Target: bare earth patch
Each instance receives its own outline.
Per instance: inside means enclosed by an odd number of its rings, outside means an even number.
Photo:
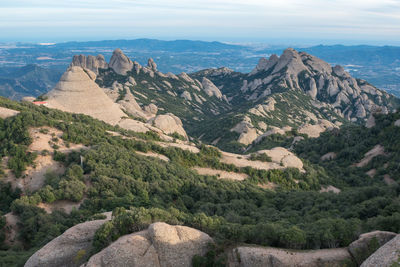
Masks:
[[[234,165],[238,167],[251,167],[257,169],[269,170],[272,169],[282,169],[290,167],[297,168],[303,172],[303,165],[300,159],[296,157],[293,153],[284,148],[276,147],[270,150],[261,150],[256,153],[264,153],[271,157],[272,162],[255,161],[249,160],[250,155],[242,155],[221,151],[222,155],[221,162]]]
[[[40,128],[30,128],[29,133],[33,140],[33,141],[29,148],[29,151],[34,152],[40,152],[44,150],[52,151],[54,148],[52,147],[54,144],[58,146],[58,150],[61,152],[66,153],[70,152],[74,150],[85,149],[89,148],[81,144],[75,144],[69,143],[68,145],[61,139],[63,132],[57,129],[48,127],[42,127]]]
[[[146,152],[136,151],[134,152],[136,153],[143,156],[157,158],[167,162],[169,162],[169,158],[164,155],[157,153],[149,151],[145,153]]]
[[[68,153],[74,150],[87,149],[89,148],[81,144],[73,144],[71,143],[67,145],[61,138],[63,132],[57,129],[48,127],[44,127],[40,128],[30,128],[29,133],[32,139],[32,143],[27,150],[38,154],[32,166],[28,166],[20,178],[16,178],[14,174],[7,168],[8,159],[7,157],[3,158],[2,163],[3,168],[5,171],[5,181],[11,183],[13,188],[19,188],[24,192],[29,191],[33,192],[44,186],[46,173],[51,172],[60,175],[65,172],[65,167],[59,162],[53,160],[53,145],[58,145],[58,151],[65,153]],[[42,151],[48,151],[47,153],[42,155]]]
[[[272,182],[267,182],[269,183],[259,183],[257,186],[264,189],[274,190],[277,186],[278,185]]]
[[[320,188],[322,189],[318,192],[332,192],[336,194],[340,193],[341,191],[340,189],[335,187],[331,185],[328,186]]]
[[[2,107],[0,107],[0,118],[5,119],[9,117],[11,117],[16,115],[21,112],[14,110]]]
[[[221,170],[217,170],[209,168],[197,167],[192,168],[197,171],[199,175],[204,175],[217,176],[219,180],[220,179],[226,179],[240,181],[244,180],[249,177],[248,176],[247,174],[242,173],[230,172]]]
[[[384,177],[384,182],[388,185],[393,185],[397,184],[395,180],[394,180],[387,174],[385,174]]]
[[[385,155],[384,148],[384,147],[379,144],[376,146],[366,153],[365,152],[364,158],[358,163],[354,165],[358,167],[363,167],[367,165],[374,157],[381,155]]]
[[[83,199],[79,202],[74,202],[67,200],[59,200],[52,203],[39,203],[38,206],[39,207],[43,209],[48,213],[50,214],[55,211],[58,210],[63,210],[65,213],[70,214],[73,209],[79,209],[80,205],[83,203],[84,199]]]
[[[366,173],[369,177],[373,178],[377,172],[377,170],[376,169],[372,169],[367,172]]]
[[[11,246],[15,244],[20,243],[17,239],[18,229],[19,231],[18,227],[19,217],[10,212],[4,215],[6,219],[6,224],[4,228],[5,230],[5,238],[4,243],[7,245]]]
[[[320,160],[323,161],[332,160],[336,158],[336,156],[337,156],[335,152],[329,152],[327,153],[322,156],[321,156]]]

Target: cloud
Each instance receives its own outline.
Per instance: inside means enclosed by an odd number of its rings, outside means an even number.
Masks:
[[[189,1],[185,0],[84,0],[55,1],[45,0],[2,0],[0,4],[0,29],[2,33],[2,38],[17,38],[22,35],[28,35],[45,38],[64,35],[69,38],[100,35],[98,39],[108,38],[117,35],[121,38],[154,36],[176,38],[184,37],[195,38],[203,38],[209,36],[214,36],[226,38],[255,38],[259,39],[273,37],[335,38],[350,37],[365,39],[384,39],[400,41],[400,1],[394,0],[287,0],[276,1],[268,0],[193,0]]]

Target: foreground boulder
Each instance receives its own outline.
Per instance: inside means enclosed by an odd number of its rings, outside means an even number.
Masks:
[[[349,251],[355,260],[359,265],[378,249],[396,236],[396,234],[391,232],[381,231],[376,231],[367,233],[360,235],[359,239],[353,242],[349,246]]]
[[[365,260],[361,265],[361,267],[376,267],[374,266],[385,267],[400,266],[400,234],[399,234],[381,247],[374,253]]]
[[[64,232],[64,233],[47,244],[42,248],[31,256],[25,264],[25,267],[70,267],[79,266],[86,261],[92,248],[92,243],[95,233],[99,228],[103,224],[108,220],[98,220],[85,222],[77,225]]]
[[[346,248],[326,249],[306,251],[302,252],[275,248],[253,247],[238,247],[233,249],[229,257],[229,267],[294,267],[292,266],[301,267],[317,267],[324,266],[335,267],[346,266],[345,263],[352,263],[351,256]]]
[[[203,255],[207,252],[209,244],[214,241],[208,235],[195,229],[183,226],[172,226],[162,222],[151,224],[147,230],[123,236],[97,254],[91,257],[89,261],[83,266],[88,267],[108,266],[155,267],[180,267],[191,266],[193,256],[198,255]]]

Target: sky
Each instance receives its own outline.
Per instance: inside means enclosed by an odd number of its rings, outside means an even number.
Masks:
[[[400,45],[400,0],[162,0],[9,0],[0,0],[0,41],[7,42],[25,41],[38,42],[84,41],[93,40],[118,39],[152,38],[168,40],[185,39],[242,43],[255,43],[332,44],[332,43],[361,44]]]

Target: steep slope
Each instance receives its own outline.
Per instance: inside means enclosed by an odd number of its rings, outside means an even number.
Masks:
[[[0,237],[7,237],[10,213],[18,223],[14,230],[18,232],[16,236],[21,245],[19,250],[10,247],[0,238],[0,265],[8,266],[21,265],[37,250],[73,226],[88,220],[104,219],[103,211],[113,211],[114,218],[99,228],[94,237],[76,236],[76,240],[93,240],[93,244],[72,250],[66,250],[64,255],[78,262],[88,256],[88,247],[93,247],[96,253],[109,246],[119,237],[146,229],[153,222],[165,222],[172,225],[183,225],[197,229],[209,235],[224,249],[251,244],[297,249],[312,249],[346,247],[362,233],[374,230],[399,231],[398,201],[399,193],[396,186],[388,186],[377,179],[372,179],[365,185],[351,183],[355,178],[364,179],[360,173],[354,173],[349,178],[333,176],[322,168],[304,161],[303,166],[304,172],[292,168],[259,170],[250,166],[236,166],[223,162],[227,154],[205,145],[191,146],[180,146],[182,142],[161,142],[159,136],[134,132],[115,127],[90,117],[34,105],[27,102],[16,102],[0,97],[0,106],[20,113],[0,121],[0,157],[9,159],[8,164],[0,165],[0,176],[7,177],[9,172],[13,172],[17,181],[24,171],[34,165],[35,159],[48,154],[51,146],[53,159],[66,168],[64,173],[49,173],[45,175],[44,186],[36,191],[14,191],[11,186],[0,182],[0,210],[6,217],[0,217]],[[274,149],[258,155],[242,158],[251,161],[262,160],[274,165],[288,166],[292,154],[282,149]],[[248,175],[244,180],[217,179],[220,177],[200,175],[192,169],[198,167]],[[400,117],[398,113],[376,117],[376,126],[382,122],[390,124],[388,133],[397,129]],[[342,191],[335,193],[320,193],[321,185],[343,180]],[[59,201],[71,201],[77,207],[67,212],[46,209]],[[47,135],[46,149],[33,150],[31,145],[35,146],[36,134],[32,135],[32,127],[39,134]],[[397,136],[393,132],[394,140],[385,135],[386,141],[382,144],[386,152],[394,153],[386,147],[397,149]],[[224,250],[217,249],[210,252],[210,260],[218,260],[214,256]],[[74,144],[81,144],[88,149],[73,150]],[[163,155],[168,161],[148,155]],[[205,262],[204,258],[195,257],[196,261]],[[62,143],[71,150],[63,151]],[[242,155],[231,155],[237,159]],[[320,145],[313,152],[318,153]]]
[[[194,131],[198,136],[202,136],[205,141],[211,142],[222,136],[219,142],[225,146],[235,146],[233,138],[243,145],[247,146],[268,131],[278,127],[287,132],[283,127],[289,126],[303,134],[315,137],[325,130],[334,128],[346,122],[364,123],[370,114],[377,111],[386,114],[396,109],[399,104],[399,100],[393,96],[372,86],[365,81],[353,78],[340,66],[332,67],[327,63],[309,54],[289,48],[280,57],[273,55],[268,59],[262,58],[252,72],[246,74],[235,72],[226,68],[204,70],[190,75],[194,78],[206,77],[214,83],[235,107],[235,113],[225,114],[219,118],[209,121],[207,127],[201,126]],[[223,125],[224,130],[216,133],[205,130],[217,124]],[[235,131],[237,135],[227,134],[228,130]],[[239,130],[238,123],[247,125]]]
[[[375,120],[375,125],[369,128],[359,125],[350,125],[343,127],[339,130],[324,133],[318,138],[311,140],[305,140],[298,143],[294,146],[294,151],[303,158],[323,166],[329,173],[335,186],[341,186],[345,183],[352,185],[366,185],[375,183],[379,183],[391,185],[398,185],[400,182],[399,167],[400,155],[400,112],[388,114],[374,114]]]
[[[91,65],[103,67],[97,67],[98,74],[96,82],[114,101],[120,104],[125,111],[135,117],[140,117],[147,120],[153,117],[157,114],[171,113],[179,117],[183,121],[185,129],[192,124],[220,114],[231,109],[230,105],[226,98],[214,84],[206,78],[198,80],[190,78],[185,72],[178,75],[171,73],[163,73],[157,70],[157,65],[153,60],[149,58],[147,66],[142,66],[136,61],[131,61],[120,49],[116,49],[113,54],[108,65],[102,63],[92,56],[87,57],[79,56],[75,56],[71,65],[85,67],[88,61],[95,62]]]
[[[86,114],[93,117],[104,121],[110,124],[114,125],[118,124],[122,117],[127,116],[119,108],[94,82],[96,75],[92,72],[79,67],[71,67],[64,73],[59,82],[54,89],[47,93],[47,100],[49,108],[55,108],[69,112]]]

